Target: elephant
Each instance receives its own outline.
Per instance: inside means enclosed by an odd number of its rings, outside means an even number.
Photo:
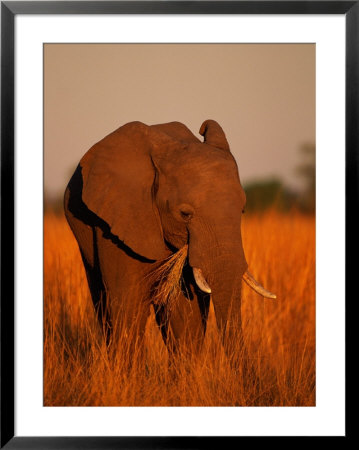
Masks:
[[[79,246],[93,303],[106,337],[109,346],[115,337],[114,324],[126,335],[131,331],[131,341],[142,342],[147,320],[153,308],[164,342],[173,354],[184,344],[191,343],[193,351],[201,351],[205,335],[210,303],[212,300],[217,325],[228,356],[233,364],[240,364],[233,352],[233,341],[241,332],[241,288],[243,280],[262,296],[270,298],[276,297],[261,286],[249,272],[242,243],[241,220],[247,200],[240,181],[237,165],[221,126],[215,120],[205,120],[199,130],[203,141],[196,137],[184,124],[177,122],[149,125],[137,121],[125,124],[92,146],[80,161],[65,191],[64,200],[65,215]],[[158,299],[160,281],[168,280],[174,266],[177,271],[176,289]]]

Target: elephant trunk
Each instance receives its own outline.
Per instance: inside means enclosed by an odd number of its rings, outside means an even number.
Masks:
[[[229,319],[232,313],[240,311],[241,298],[242,276],[246,269],[246,265],[241,264],[241,262],[235,263],[226,261],[224,255],[223,258],[219,258],[215,266],[215,273],[209,276],[210,282],[212,299],[217,319],[218,326],[221,328]]]
[[[236,217],[235,213],[232,213],[232,220],[220,220],[221,226],[206,221],[200,222],[194,220],[189,229],[189,238],[188,257],[189,263],[193,270],[194,279],[199,289],[204,292],[211,295],[216,317],[217,325],[227,346],[229,342],[233,342],[241,338],[241,293],[243,280],[260,295],[271,298],[276,297],[261,286],[248,271],[248,267],[243,248],[240,230],[240,217]],[[229,339],[224,339],[226,335],[230,335]],[[233,350],[227,347],[229,354]],[[230,210],[226,215],[230,218]]]
[[[199,289],[208,294],[212,294],[212,278],[218,277],[218,272],[223,272],[223,268],[228,267],[227,272],[232,274],[235,278],[233,280],[240,281],[244,281],[258,294],[266,298],[275,299],[276,295],[270,292],[259,283],[248,270],[248,266],[245,257],[240,234],[233,243],[225,245],[214,244],[212,247],[210,244],[206,250],[198,251],[199,246],[193,245],[194,237],[192,232],[189,247],[189,261],[193,271],[194,278]],[[232,267],[234,270],[237,266],[237,272],[233,272]]]
[[[189,229],[189,242],[188,255],[189,263],[193,270],[194,278],[199,289],[206,293],[212,293],[214,287],[218,284],[217,280],[221,280],[218,288],[223,290],[230,283],[241,281],[243,275],[247,269],[247,264],[243,249],[240,231],[240,218],[234,224],[226,223],[221,226],[204,221],[202,223],[193,221]]]
[[[236,369],[241,366],[241,361],[244,349],[242,328],[241,311],[241,301],[242,279],[243,274],[246,268],[240,261],[233,264],[228,262],[227,254],[219,257],[215,265],[215,274],[209,277],[211,285],[211,298],[213,303],[216,321],[221,337],[224,349],[232,367]]]

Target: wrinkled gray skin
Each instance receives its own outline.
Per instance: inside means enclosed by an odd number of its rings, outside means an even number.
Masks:
[[[201,126],[200,133],[205,138],[203,143],[183,124],[176,122],[150,126],[137,122],[126,124],[93,146],[82,159],[69,183],[65,193],[65,211],[67,219],[79,245],[93,301],[100,320],[104,325],[107,339],[111,339],[111,322],[121,319],[122,332],[130,328],[136,316],[135,336],[141,341],[150,310],[149,289],[146,277],[159,262],[188,243],[189,247],[188,262],[183,271],[184,289],[171,311],[164,307],[155,307],[156,317],[165,342],[173,350],[182,342],[191,342],[194,349],[199,349],[204,338],[210,298],[198,288],[194,280],[192,268],[200,268],[211,289],[216,320],[229,356],[234,364],[238,363],[231,349],[233,333],[238,337],[241,326],[241,279],[247,268],[241,237],[241,218],[245,203],[245,195],[240,183],[237,166],[223,131],[216,121],[208,120]]]

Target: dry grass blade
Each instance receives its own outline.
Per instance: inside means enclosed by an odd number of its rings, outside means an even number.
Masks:
[[[188,252],[188,245],[185,246],[169,257],[154,270],[149,274],[150,285],[152,286],[151,293],[151,301],[157,305],[167,305],[171,307],[178,297],[181,291],[182,275],[182,271],[186,261]]]

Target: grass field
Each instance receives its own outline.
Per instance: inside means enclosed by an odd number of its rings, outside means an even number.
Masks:
[[[44,226],[44,404],[48,406],[268,406],[315,406],[315,218],[298,213],[284,214],[269,212],[262,215],[244,215],[242,232],[247,261],[251,272],[269,290],[277,294],[277,300],[264,299],[243,284],[242,312],[244,337],[248,351],[251,379],[235,372],[230,368],[219,339],[212,307],[210,313],[204,348],[200,357],[184,356],[174,369],[168,367],[168,355],[153,316],[148,319],[145,338],[145,354],[141,357],[134,353],[131,372],[126,371],[121,363],[121,355],[126,343],[118,342],[117,358],[108,356],[94,313],[77,244],[64,218],[50,213],[45,214]]]

